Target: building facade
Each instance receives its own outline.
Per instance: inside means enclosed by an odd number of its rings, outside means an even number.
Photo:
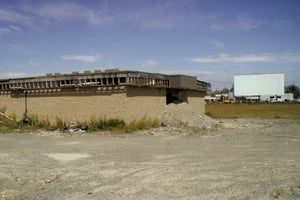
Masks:
[[[76,72],[68,74],[61,74],[57,73],[44,76],[21,78],[0,80],[0,109],[9,115],[14,115],[19,120],[26,116],[35,115],[42,119],[48,120],[53,123],[57,118],[70,122],[78,122],[87,121],[93,118],[105,117],[108,118],[119,118],[128,121],[145,117],[157,119],[167,103],[173,103],[186,102],[193,106],[199,112],[204,112],[204,97],[207,91],[210,90],[210,84],[197,80],[197,77],[182,75],[167,75],[163,74],[134,71],[120,71],[116,69],[102,71],[98,70],[93,72],[87,71],[82,73]]]

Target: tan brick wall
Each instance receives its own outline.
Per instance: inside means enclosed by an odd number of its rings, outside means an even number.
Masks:
[[[185,95],[187,95],[187,99],[188,103],[189,104],[195,108],[195,111],[202,113],[205,113],[205,104],[204,97],[200,94],[198,93],[200,92],[190,91],[185,91]]]
[[[114,93],[110,94],[106,93],[94,95],[57,96],[35,97],[27,97],[28,107],[28,115],[34,114],[39,116],[39,119],[48,119],[54,123],[57,117],[58,117],[69,122],[83,121],[87,120],[88,121],[93,117],[105,117],[109,118],[116,117],[129,121],[143,117],[154,118],[158,118],[166,103],[165,90],[163,89],[139,88],[134,88],[128,87],[124,93]],[[6,107],[6,113],[10,115],[16,115],[17,119],[22,119],[25,109],[25,97],[13,98],[9,96],[1,96],[0,98],[0,108]]]
[[[22,119],[23,115],[25,111],[25,103],[24,98],[11,98],[11,96],[7,95],[0,95],[0,108],[1,110],[4,109],[6,110],[5,113],[11,116],[15,115],[17,118],[18,119]]]

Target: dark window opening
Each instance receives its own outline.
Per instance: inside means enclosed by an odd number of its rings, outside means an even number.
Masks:
[[[114,84],[117,85],[119,84],[119,82],[118,78],[114,78]]]
[[[166,103],[167,105],[172,103],[177,104],[185,102],[188,102],[186,95],[185,95],[183,90],[173,89],[167,89],[166,94]]]
[[[108,78],[108,85],[111,85],[113,80],[112,78]]]
[[[120,83],[126,83],[126,77],[120,77]]]

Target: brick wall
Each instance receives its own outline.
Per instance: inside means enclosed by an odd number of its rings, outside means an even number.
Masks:
[[[49,121],[53,123],[59,118],[69,122],[78,122],[88,121],[92,118],[119,118],[128,121],[145,117],[155,119],[159,119],[165,109],[166,103],[166,89],[150,88],[127,87],[123,92],[113,93],[101,92],[103,93],[78,94],[72,95],[70,92],[68,95],[40,96],[28,96],[27,99],[28,116],[33,115],[38,115],[39,119],[49,119]],[[6,108],[6,114],[16,116],[17,120],[21,120],[25,111],[25,96],[16,97],[12,97],[9,95],[0,95],[0,108]],[[188,103],[196,109],[194,110],[203,113],[204,113],[204,99],[199,92],[185,91]]]
[[[70,122],[82,121],[89,120],[94,117],[104,117],[111,118],[115,117],[129,121],[144,117],[153,118],[157,118],[159,114],[163,109],[166,103],[165,90],[161,89],[143,88],[134,88],[128,87],[123,93],[103,93],[95,95],[91,94],[87,95],[83,95],[51,96],[39,96],[35,97],[27,96],[28,113],[29,117],[31,114],[38,115],[39,119],[48,119],[54,123],[57,117]],[[0,109],[5,107],[7,115],[15,115],[18,120],[22,119],[25,109],[25,97],[15,97],[13,98],[7,95],[0,95]]]
[[[200,92],[190,91],[185,91],[185,95],[187,96],[187,100],[188,104],[189,104],[196,109],[194,110],[201,113],[205,113],[205,107],[204,94],[198,93]]]

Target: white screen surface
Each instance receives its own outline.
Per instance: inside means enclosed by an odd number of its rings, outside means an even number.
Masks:
[[[283,95],[284,93],[284,74],[263,74],[259,75],[240,75],[234,76],[234,95],[237,96],[246,96],[267,95]]]

